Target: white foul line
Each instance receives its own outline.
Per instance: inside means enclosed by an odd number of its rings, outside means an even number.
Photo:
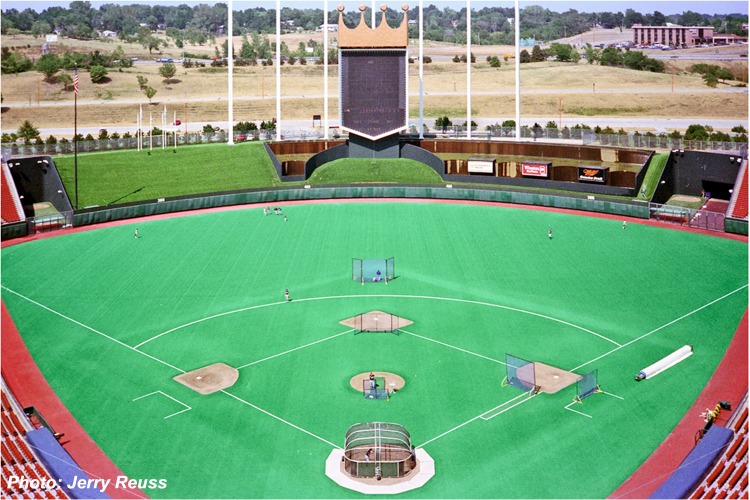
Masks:
[[[8,288],[2,285],[2,288],[33,304],[73,323],[120,345],[138,353],[184,374],[185,371],[157,358],[139,350],[121,341],[99,331],[72,318],[50,308],[34,300]]]
[[[265,358],[254,361],[238,367],[236,368],[237,370],[260,363],[292,352],[312,346],[316,344],[330,340],[354,331],[352,328],[348,330],[313,342],[307,344],[296,347],[280,353],[269,356]]]
[[[624,347],[626,347],[655,333],[684,319],[730,296],[748,287],[748,285],[746,284],[716,299],[677,318],[655,329],[613,349],[595,358],[572,369],[569,371],[575,371],[583,367],[607,356],[615,352]]]
[[[230,393],[225,390],[221,390],[221,392],[235,399],[240,402],[253,408],[285,424],[319,440],[329,445],[334,448],[339,448],[341,447],[315,434],[292,423],[257,406],[235,395]]]
[[[399,331],[407,334],[421,339],[439,344],[449,348],[453,349],[488,360],[499,364],[506,365],[506,363],[471,351],[451,345],[446,343],[417,334],[401,329]]]

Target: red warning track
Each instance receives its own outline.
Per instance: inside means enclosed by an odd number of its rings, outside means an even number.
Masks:
[[[720,400],[728,400],[734,409],[748,389],[748,311],[746,310],[732,341],[718,367],[695,402],[672,432],[641,466],[619,487],[608,498],[621,499],[648,498],[677,468],[694,446],[695,433],[704,426],[704,421],[698,416],[708,408],[713,409]]]
[[[55,431],[65,435],[59,440],[65,449],[88,476],[93,479],[111,479],[111,485],[104,493],[113,498],[147,498],[145,494],[137,489],[114,488],[118,476],[125,476],[96,444],[67,409],[51,388],[30,355],[4,303],[2,307],[0,325],[2,329],[2,344],[0,354],[0,359],[2,366],[2,375],[12,393],[23,408],[35,406]]]

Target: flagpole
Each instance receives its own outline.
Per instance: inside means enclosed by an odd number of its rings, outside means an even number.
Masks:
[[[77,149],[78,151],[77,116],[77,106],[78,84],[78,77],[77,68],[75,68],[74,79],[74,180],[75,202],[75,209],[77,210],[79,206],[78,176]]]

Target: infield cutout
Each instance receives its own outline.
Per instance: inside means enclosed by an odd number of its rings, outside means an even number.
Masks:
[[[364,372],[353,376],[350,380],[350,386],[358,392],[362,392],[363,386],[370,378],[371,373],[377,378],[381,378],[385,379],[385,385],[384,389],[387,389],[391,392],[400,391],[405,385],[405,380],[400,376],[390,372],[375,371],[371,372]]]
[[[174,380],[203,395],[207,395],[232,386],[237,380],[239,376],[238,370],[223,363],[216,363],[173,377]]]
[[[579,380],[583,378],[582,376],[553,366],[538,362],[534,362],[534,370],[536,378],[536,383],[539,388],[539,392],[551,394],[555,393],[569,386],[574,384]]]
[[[399,328],[413,324],[413,321],[384,312],[376,310],[354,316],[341,321],[339,323],[360,332],[397,332]]]

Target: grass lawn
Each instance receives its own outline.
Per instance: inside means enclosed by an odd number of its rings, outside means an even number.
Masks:
[[[177,148],[176,153],[171,149],[154,149],[149,156],[147,151],[124,151],[84,154],[78,154],[78,184],[81,207],[97,205],[101,206],[167,197],[274,186],[280,183],[272,164],[261,143],[245,143],[229,147],[224,144],[198,145]],[[74,177],[74,156],[56,157],[55,162],[71,199],[75,200]]]
[[[655,191],[659,180],[666,165],[669,155],[666,153],[658,153],[653,155],[649,163],[643,184],[645,191],[642,190],[638,195],[638,198],[643,199],[650,200]]]
[[[309,180],[310,184],[332,184],[374,182],[387,182],[411,184],[437,184],[442,182],[440,176],[433,170],[427,166],[417,161],[404,159],[381,159],[377,160],[365,159],[343,159],[328,163],[315,170]]]

